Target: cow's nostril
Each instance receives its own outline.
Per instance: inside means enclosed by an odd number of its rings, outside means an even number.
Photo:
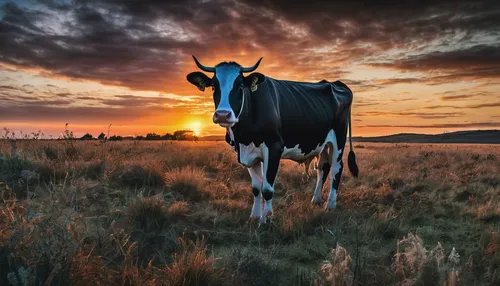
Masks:
[[[224,116],[228,119],[231,117],[231,112],[229,112]]]

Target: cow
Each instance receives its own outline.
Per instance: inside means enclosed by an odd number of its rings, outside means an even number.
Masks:
[[[318,157],[317,168],[317,181],[312,200],[313,204],[321,204],[321,192],[328,175],[332,174],[329,196],[325,208],[330,209],[336,208],[338,190],[343,168],[342,158],[349,128],[350,151],[348,157],[348,167],[353,176],[357,177],[359,172],[352,147],[351,108],[353,97],[352,90],[340,81],[330,82],[323,80],[316,83],[298,82],[271,78],[255,71],[261,62],[262,57],[251,67],[244,67],[235,62],[222,62],[213,67],[204,66],[193,56],[195,62],[198,68],[207,73],[213,73],[213,78],[199,71],[187,74],[187,81],[204,91],[208,87],[212,88],[215,107],[213,122],[226,129],[226,140],[237,153],[238,162],[248,168],[254,199],[251,218],[259,219],[260,223],[266,223],[267,217],[273,214],[272,201],[275,183],[281,159],[289,159],[299,163],[309,164],[312,158]],[[262,197],[265,201],[262,212]]]

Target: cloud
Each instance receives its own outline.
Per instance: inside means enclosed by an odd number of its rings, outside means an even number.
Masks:
[[[275,78],[303,81],[342,80],[356,93],[376,91],[400,84],[437,85],[461,81],[496,84],[500,73],[500,1],[450,1],[409,3],[380,1],[315,1],[283,0],[271,1],[223,0],[202,1],[196,0],[151,1],[87,0],[70,1],[36,0],[32,1],[9,1],[0,7],[0,73],[27,70],[49,77],[74,81],[88,80],[125,88],[122,93],[82,92],[57,87],[58,84],[34,83],[37,87],[11,84],[16,76],[0,81],[1,121],[28,118],[35,120],[75,119],[97,121],[130,120],[152,116],[170,116],[179,112],[201,114],[213,111],[212,96],[202,95],[185,79],[187,73],[198,70],[190,56],[195,54],[205,65],[214,65],[223,60],[235,60],[244,65],[252,65],[261,55],[265,58],[258,71]],[[390,106],[400,102],[414,101],[418,98],[394,98],[381,101],[355,97],[354,105],[368,109],[383,105],[387,112],[357,113],[361,116],[389,116],[397,118],[437,119],[464,117],[466,109],[499,107],[495,102],[470,102],[481,94],[464,92],[435,96],[448,104],[439,106],[437,101],[421,108],[427,113],[414,110],[393,111]],[[158,96],[135,96],[135,90],[154,91]],[[452,108],[459,112],[435,112],[441,108]],[[452,105],[457,100],[463,100],[462,105]],[[180,98],[163,94],[184,95]],[[357,75],[357,67],[364,69]]]
[[[426,106],[418,108],[419,109],[439,109],[443,108],[462,109],[470,109],[483,108],[498,107],[500,106],[500,102],[489,102],[491,103],[471,104],[464,106],[443,105],[438,105]]]
[[[474,46],[467,48],[445,51],[435,51],[417,55],[384,63],[371,63],[369,66],[395,69],[403,71],[422,72],[426,72],[428,75],[419,81],[437,84],[445,82],[464,80],[475,80],[498,79],[500,76],[500,45],[487,45],[483,44]],[[409,83],[418,81],[418,78],[409,78],[405,79],[401,79],[401,82]],[[397,83],[396,80],[391,80],[390,83]]]
[[[181,104],[187,101],[188,97],[180,99],[178,98],[154,97],[139,96],[129,95],[115,95],[113,99],[102,100],[101,103],[105,105],[114,106],[127,107],[158,106],[167,105],[172,106]]]
[[[417,100],[417,98],[403,98],[399,99],[392,99],[389,101],[397,103],[398,102],[404,102]]]
[[[396,112],[386,111],[367,111],[365,112],[354,112],[352,117],[361,116],[380,116],[385,117],[389,116],[398,117],[410,117],[426,119],[440,119],[454,117],[460,117],[466,114],[462,112],[449,112],[429,113],[409,111],[400,111]]]
[[[74,2],[41,1],[31,7],[21,3],[6,2],[3,7],[3,17],[0,22],[0,63],[25,69],[41,69],[48,75],[93,80],[108,84],[125,86],[133,89],[175,92],[187,95],[193,88],[186,84],[185,76],[190,68],[194,69],[190,54],[197,54],[204,63],[212,65],[223,58],[244,60],[244,64],[252,64],[258,56],[265,55],[262,71],[292,79],[307,78],[319,80],[324,79],[349,78],[345,66],[364,63],[403,70],[426,70],[443,69],[456,71],[460,67],[468,67],[462,76],[467,78],[496,77],[498,73],[498,46],[492,45],[499,36],[500,18],[497,14],[500,4],[492,1],[466,1],[417,4],[396,4],[383,1],[356,1],[344,2],[316,1],[310,4],[299,1],[230,1],[224,0],[202,1],[153,1],[82,0]],[[420,78],[392,79],[387,84],[418,82]],[[448,74],[436,75],[435,80],[454,80]],[[418,54],[407,57],[408,51]],[[435,52],[427,47],[444,50]],[[374,8],[378,13],[366,13]],[[395,59],[385,64],[383,59]],[[379,88],[374,85],[360,88]]]
[[[466,107],[471,108],[483,108],[496,107],[500,107],[500,102],[491,102],[493,103],[489,103],[477,104],[469,105]]]

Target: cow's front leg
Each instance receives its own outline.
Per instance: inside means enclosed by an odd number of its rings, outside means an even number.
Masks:
[[[263,173],[264,171],[262,190],[262,195],[265,201],[264,212],[261,218],[260,223],[266,223],[267,216],[273,215],[272,200],[274,192],[274,185],[276,177],[278,172],[279,166],[280,161],[283,150],[282,144],[278,142],[270,144],[268,147],[266,144],[262,144],[263,148],[262,152],[263,156]]]
[[[262,195],[261,191],[263,180],[262,163],[258,162],[252,167],[248,169],[251,177],[252,191],[254,198],[254,203],[252,209],[251,218],[260,218],[262,215]]]

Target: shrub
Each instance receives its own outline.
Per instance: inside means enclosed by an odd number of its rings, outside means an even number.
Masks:
[[[190,166],[178,168],[168,171],[165,175],[165,180],[167,187],[171,190],[179,193],[187,199],[194,201],[200,201],[209,197],[209,193],[205,191],[205,182],[206,184],[205,174],[202,169]]]
[[[186,201],[175,201],[169,206],[167,211],[169,216],[173,218],[185,217],[188,213],[189,211],[189,207]]]
[[[445,250],[439,242],[432,250],[428,251],[424,248],[422,239],[417,235],[410,233],[405,237],[397,242],[397,251],[394,257],[392,268],[399,281],[398,285],[434,285],[446,282],[450,285],[454,285],[458,279],[458,272],[459,256],[454,247],[448,257],[448,261],[446,262]]]
[[[332,249],[330,254],[330,258],[324,262],[320,268],[325,280],[334,285],[352,285],[353,280],[352,261],[350,256],[345,248],[338,244],[337,244],[336,248]]]
[[[157,169],[149,167],[149,168],[139,165],[133,165],[131,166],[126,166],[122,172],[119,172],[117,169],[112,175],[112,180],[115,182],[125,186],[133,188],[150,187],[160,187],[164,185],[164,180],[162,175]]]
[[[205,240],[187,241],[182,237],[178,238],[179,250],[173,256],[173,263],[166,267],[165,271],[167,276],[167,281],[164,282],[168,285],[212,285],[222,283],[223,271],[215,268],[215,258],[207,256],[207,249]]]
[[[128,222],[133,230],[139,230],[146,233],[163,231],[168,222],[168,210],[161,196],[153,196],[153,197],[139,198],[129,203],[127,211],[127,216]]]

